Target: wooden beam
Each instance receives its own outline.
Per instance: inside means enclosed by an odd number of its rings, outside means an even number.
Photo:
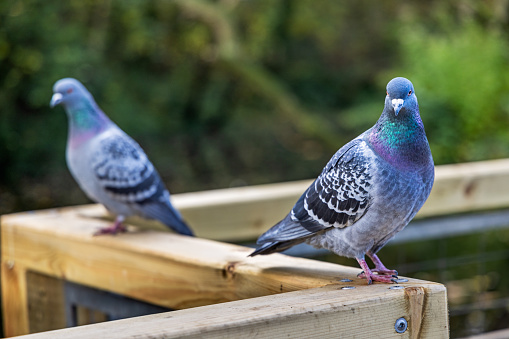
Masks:
[[[3,260],[2,258],[1,276],[2,300],[3,328],[5,336],[11,336],[21,334],[29,333],[29,321],[27,295],[27,291],[26,270],[22,267],[15,267],[12,261],[8,260]],[[4,239],[2,235],[2,248],[4,248]]]
[[[401,334],[402,338],[448,338],[448,325],[446,291],[443,285],[423,282],[406,284],[404,289],[391,289],[386,284],[359,285],[354,289],[342,289],[345,284],[333,284],[319,288],[202,307],[67,329],[30,335],[22,338],[30,339],[65,338],[162,338],[340,338],[393,338],[399,335],[395,329],[395,322],[402,317],[408,324],[407,330]]]
[[[93,237],[93,232],[107,223],[105,209],[97,204],[62,209],[10,215],[1,217],[2,253],[2,291],[6,334],[10,335],[26,333],[29,329],[29,317],[27,313],[27,272],[33,271],[121,294],[155,304],[176,309],[207,305],[312,288],[338,283],[338,278],[350,278],[359,286],[366,282],[356,279],[358,269],[288,257],[276,254],[266,257],[247,258],[250,249],[238,246],[154,231],[142,231],[133,226],[130,233],[117,236]],[[183,194],[174,196],[174,203],[201,237],[225,240],[244,240],[253,239],[285,215],[311,181],[296,182]],[[476,210],[509,207],[509,196],[503,193],[509,189],[509,159],[499,160],[437,167],[435,185],[428,201],[418,216],[422,217]],[[158,228],[163,228],[160,224],[135,218],[130,220],[133,224]],[[415,289],[413,298],[426,300],[422,293]],[[424,323],[417,322],[413,317],[412,328],[423,327]],[[419,314],[423,309],[413,307],[410,314]]]
[[[178,194],[172,195],[173,204],[177,207],[199,237],[224,241],[235,241],[252,240],[285,216],[293,206],[298,198],[312,181],[306,180],[293,182],[262,185]],[[87,205],[79,207],[78,213],[88,217],[112,219],[101,205]],[[154,221],[150,221],[135,217],[131,217],[126,221],[132,224],[146,228],[161,230],[168,230],[164,225]]]
[[[26,281],[27,303],[29,327],[30,333],[40,332],[64,328],[66,324],[64,289],[64,283],[62,280],[53,278],[30,271],[27,271],[25,277]]]
[[[28,214],[9,215],[2,218],[2,238],[11,240],[2,246],[2,261],[14,263],[12,270],[20,269],[34,271],[121,294],[173,309],[179,309],[316,287],[331,283],[340,278],[355,278],[360,269],[293,258],[278,254],[269,256],[247,257],[253,249],[209,240],[153,231],[142,231],[132,228],[130,232],[114,236],[92,236],[96,229],[105,226],[106,221],[83,218],[69,209]]]
[[[200,237],[224,241],[240,241],[253,240],[266,230],[284,217],[288,213],[300,196],[312,182],[312,180],[215,190],[201,192],[178,194],[173,196],[174,205],[180,210],[185,218]],[[504,193],[509,191],[509,159],[437,166],[435,183],[429,198],[416,218],[505,207],[509,207],[509,195]],[[103,207],[92,205],[81,208],[80,212],[89,216],[104,218],[107,214]],[[166,229],[161,224],[132,217],[129,221],[133,224],[160,230]]]
[[[64,209],[15,214],[2,217],[1,233],[2,243],[3,292],[5,335],[10,336],[28,333],[26,310],[26,272],[37,272],[80,284],[120,294],[154,304],[174,309],[182,309],[246,299],[331,285],[337,288],[345,285],[339,279],[351,279],[350,285],[358,287],[349,297],[355,296],[361,291],[369,296],[376,289],[388,293],[386,284],[367,286],[366,281],[355,277],[361,269],[276,254],[268,256],[246,257],[253,250],[245,247],[208,240],[177,235],[168,232],[142,231],[134,227],[127,233],[114,236],[92,236],[98,227],[104,227],[107,221],[87,218],[69,207]],[[436,284],[410,279],[404,286],[432,286]],[[292,317],[292,305],[287,305],[282,310],[276,307],[276,311]],[[316,310],[327,316],[326,305],[321,303]],[[304,307],[301,312],[315,311],[315,305],[309,309]],[[353,309],[343,309],[345,317]],[[373,306],[380,302],[377,296],[373,301]],[[295,315],[295,322],[299,323],[300,315]],[[418,314],[415,308],[410,308],[412,314]],[[362,297],[358,308],[364,307]],[[441,290],[445,293],[443,285],[437,285]],[[323,302],[332,298],[323,296]],[[394,300],[387,307],[393,307]],[[445,307],[441,315],[445,317]],[[239,324],[246,323],[244,318]]]
[[[509,195],[505,193],[509,191],[509,159],[496,160],[437,166],[435,183],[433,189],[429,198],[416,217],[424,217],[450,214],[464,212],[501,208],[509,206]]]

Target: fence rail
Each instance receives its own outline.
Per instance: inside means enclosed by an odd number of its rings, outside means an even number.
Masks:
[[[241,333],[271,334],[275,338],[291,333],[307,333],[313,327],[324,338],[323,327],[333,336],[376,332],[381,338],[394,336],[394,322],[402,316],[409,321],[409,337],[448,337],[446,290],[443,285],[411,279],[398,290],[389,289],[389,285],[377,284],[369,286],[356,277],[359,269],[276,254],[251,258],[245,257],[252,249],[214,241],[251,240],[284,216],[311,181],[296,182],[175,195],[174,202],[201,238],[191,238],[155,230],[142,230],[135,226],[126,235],[93,237],[96,229],[110,222],[104,209],[99,204],[1,216],[2,266],[2,297],[5,334],[9,336],[30,333],[34,327],[30,322],[30,312],[58,314],[58,304],[38,301],[26,289],[34,284],[27,279],[31,272],[110,292],[179,311],[64,330],[34,336],[52,338],[60,336],[87,337],[103,336],[129,338],[144,333],[152,337],[235,336]],[[509,203],[509,160],[494,161],[436,167],[436,183],[428,201],[420,213],[420,217],[506,207]],[[159,228],[158,224],[134,218],[128,221],[133,224]],[[58,283],[49,283],[41,291],[50,291]],[[349,284],[356,289],[341,289]],[[341,277],[353,282],[340,282]]]

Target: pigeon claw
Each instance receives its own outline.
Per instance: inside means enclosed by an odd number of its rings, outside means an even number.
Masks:
[[[115,235],[118,233],[120,233],[127,232],[127,228],[124,225],[115,223],[109,227],[101,228],[92,235],[96,236],[109,234],[110,235]]]
[[[372,269],[371,271],[380,275],[390,275],[394,277],[398,277],[398,273],[396,270],[392,270],[384,268],[383,269],[379,268],[374,268],[376,269]]]
[[[397,275],[391,274],[392,275],[386,274],[379,274],[381,273],[373,271],[368,272],[370,273],[368,274],[367,274],[363,271],[357,275],[358,278],[367,280],[369,285],[370,285],[374,282],[373,281],[385,283],[398,283],[400,282]]]
[[[361,272],[357,277],[362,279],[366,279],[369,285],[373,282],[392,283],[396,283],[397,281],[397,277],[392,277],[394,276],[375,274],[371,273],[370,275],[367,275],[363,272]]]
[[[399,282],[396,270],[391,270],[386,268],[381,262],[376,255],[372,254],[369,256],[372,258],[376,265],[375,269],[371,270],[367,264],[364,258],[357,258],[358,263],[363,270],[357,277],[362,279],[366,279],[370,285],[373,282],[391,283],[395,283]]]

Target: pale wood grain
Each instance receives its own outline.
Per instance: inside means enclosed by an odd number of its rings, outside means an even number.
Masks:
[[[431,283],[421,283],[417,285],[409,283],[407,288],[421,288],[426,296],[422,315],[425,321],[417,334],[412,333],[411,326],[404,334],[396,334],[394,327],[397,318],[404,317],[411,322],[412,314],[408,312],[409,307],[406,289],[391,290],[388,285],[359,286],[352,290],[343,290],[340,285],[329,285],[319,288],[202,307],[105,323],[26,336],[33,339],[58,338],[199,338],[377,338],[448,338],[447,307],[445,286]]]
[[[140,231],[133,229],[128,233],[115,236],[102,236],[96,237],[92,235],[97,228],[104,226],[105,221],[80,218],[67,210],[61,213],[54,211],[20,216],[5,216],[2,226],[2,236],[7,235],[15,246],[2,246],[4,260],[11,260],[27,269],[119,293],[173,309],[185,308],[315,287],[334,282],[338,277],[354,278],[359,269],[293,258],[278,254],[269,256],[246,257],[252,250],[244,247],[207,240],[154,231]]]
[[[442,215],[461,212],[476,211],[488,209],[500,208],[509,206],[509,166],[509,159],[496,160],[458,164],[437,166],[435,183],[429,198],[417,216],[418,217]]]
[[[26,281],[28,317],[29,321],[29,328],[31,333],[60,329],[66,326],[64,287],[64,281],[29,271],[27,271],[25,277]]]
[[[410,328],[411,332],[411,339],[417,339],[421,337],[421,332],[423,328],[423,320],[425,317],[425,310],[426,304],[425,300],[426,292],[423,286],[414,286],[405,288],[405,296],[407,299],[407,309],[409,316],[408,324]]]
[[[12,266],[10,262],[6,261],[2,261],[1,275],[2,295],[2,312],[4,321],[3,326],[4,333],[8,336],[11,336],[29,333],[29,322],[27,296],[26,279],[26,271],[22,266],[16,267]]]
[[[310,328],[314,326],[308,315],[316,312],[323,313],[324,329],[334,325],[333,333],[343,333],[343,325],[338,325],[336,320],[345,317],[344,322],[350,322],[349,315],[367,311],[371,320],[378,311],[385,316],[383,309],[397,307],[406,312],[411,309],[405,296],[388,292],[388,284],[367,286],[366,281],[355,277],[361,269],[276,254],[251,258],[247,256],[253,249],[204,239],[187,237],[165,232],[142,231],[132,227],[129,233],[113,236],[92,236],[96,229],[105,225],[105,220],[85,217],[74,209],[53,210],[4,216],[2,220],[1,239],[10,239],[2,245],[2,262],[12,264],[10,271],[33,271],[85,285],[113,292],[154,304],[176,309],[181,309],[247,299],[252,298],[333,285],[336,290],[346,284],[338,280],[346,277],[353,281],[347,284],[357,287],[349,296],[348,305],[357,304],[333,314],[326,310],[338,295],[305,297],[306,293],[298,295],[297,299],[286,305],[277,305],[279,299],[264,302],[260,307],[275,303],[271,317],[282,318],[268,321],[259,312],[251,316],[256,323],[250,323],[241,313],[249,309],[257,310],[258,306],[247,304],[246,309],[236,311],[241,318],[236,322],[234,314],[221,308],[207,314],[214,319],[209,327],[200,316],[193,321],[204,325],[199,332],[180,333],[175,336],[188,335],[199,336],[203,333],[217,333],[218,338],[225,335],[237,336],[256,324],[263,323],[263,333],[272,327],[285,333],[301,323]],[[4,306],[16,304],[25,287],[18,288],[15,293],[10,293],[16,285],[7,280],[4,292]],[[444,286],[412,279],[403,286],[427,286],[435,294],[435,285],[445,294]],[[437,303],[438,315],[429,322],[435,325],[437,321],[446,321],[446,307],[442,301]],[[27,328],[23,323],[12,327],[6,327],[6,335],[26,334]],[[384,291],[383,297],[392,296],[400,301],[381,299],[370,294],[376,290]],[[11,323],[21,310],[16,313],[4,312],[4,323]],[[308,308],[305,304],[321,299],[322,304]],[[365,294],[365,298],[356,299],[358,293]],[[301,313],[293,315],[294,309],[301,309]],[[193,314],[202,308],[194,308],[189,314]],[[186,326],[199,328],[194,322]],[[183,325],[185,318],[177,321]]]
[[[132,226],[130,233],[114,236],[92,237],[95,230],[109,223],[105,209],[97,204],[68,208],[2,216],[2,283],[3,306],[9,319],[5,323],[6,333],[25,333],[28,329],[26,281],[26,271],[33,271],[121,294],[166,307],[181,309],[312,288],[338,283],[338,278],[351,278],[355,286],[364,286],[365,282],[355,278],[360,269],[288,257],[277,254],[265,257],[247,258],[248,248],[156,231],[144,231]],[[252,240],[285,215],[311,181],[305,181],[174,195],[174,202],[199,236],[212,239],[231,240]],[[476,210],[509,207],[509,159],[437,167],[435,185],[430,197],[417,217],[422,217]],[[417,320],[417,313],[426,314],[426,307],[419,309],[424,294],[417,293],[406,299],[414,301],[407,305],[413,316],[412,329],[421,328],[421,332],[427,328],[428,316],[424,315],[420,324]],[[160,224],[135,218],[130,220],[133,224],[164,229]]]

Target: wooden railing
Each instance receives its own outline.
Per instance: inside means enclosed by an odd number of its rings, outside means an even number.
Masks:
[[[5,335],[10,336],[58,328],[54,321],[42,326],[33,324],[39,319],[51,319],[63,313],[61,281],[67,281],[119,294],[152,304],[179,310],[173,312],[37,334],[39,338],[82,337],[134,338],[145,335],[151,338],[190,337],[238,337],[256,334],[260,337],[328,337],[352,336],[367,337],[374,333],[381,338],[394,336],[397,319],[405,318],[408,324],[407,337],[438,338],[448,336],[446,288],[440,284],[412,279],[400,285],[402,289],[391,289],[392,285],[378,284],[368,286],[365,281],[356,277],[360,269],[277,254],[248,258],[251,249],[218,241],[252,240],[285,215],[311,181],[295,182],[174,195],[174,203],[201,238],[191,238],[157,230],[162,225],[134,218],[128,221],[133,225],[127,234],[93,237],[94,230],[110,222],[103,207],[90,205],[1,216],[2,274],[2,298]],[[428,201],[420,213],[421,217],[509,206],[509,160],[494,161],[437,167],[435,185]],[[47,283],[31,281],[32,272],[48,277]],[[46,301],[41,295],[59,295]],[[37,283],[40,293],[30,293]]]

